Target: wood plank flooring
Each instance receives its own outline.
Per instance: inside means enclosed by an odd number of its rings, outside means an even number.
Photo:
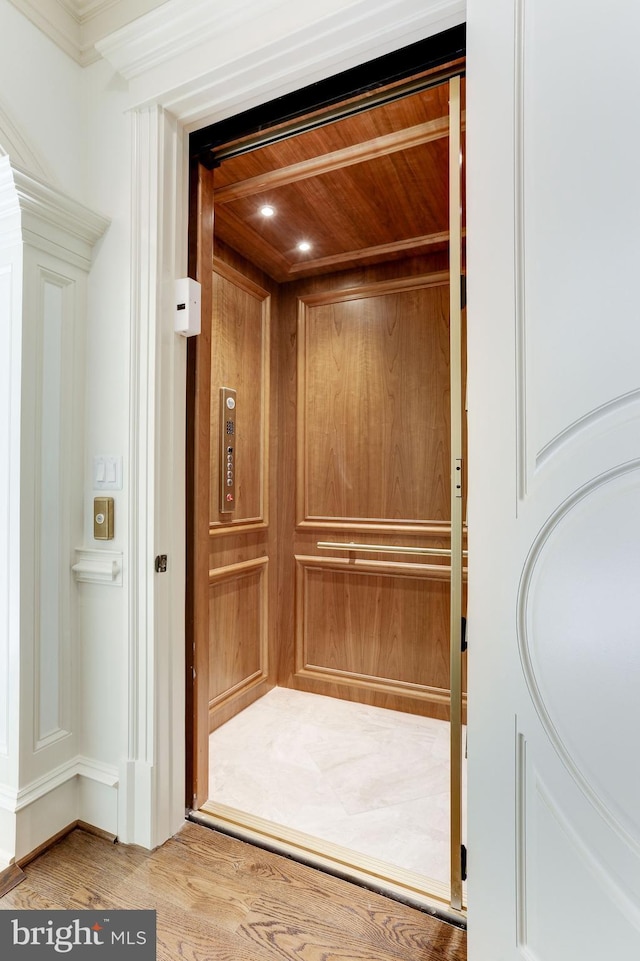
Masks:
[[[178,834],[153,852],[111,842],[78,828],[24,868],[26,879],[0,899],[0,909],[151,908],[157,909],[157,961],[412,961],[466,961],[466,933],[421,912],[284,858],[192,823],[186,823]]]

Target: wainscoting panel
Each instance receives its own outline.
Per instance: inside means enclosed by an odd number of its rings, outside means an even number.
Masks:
[[[215,728],[218,713],[233,699],[266,680],[269,671],[268,658],[268,558],[262,557],[250,561],[234,564],[210,572],[209,642],[209,710],[211,730]]]
[[[363,695],[367,693],[390,695],[384,706],[444,718],[448,716],[449,680],[449,567],[421,564],[350,561],[339,558],[322,558],[298,555],[296,585],[296,678],[351,687]]]
[[[69,618],[71,582],[68,561],[70,549],[65,491],[68,487],[68,466],[72,458],[70,445],[73,416],[73,377],[68,365],[74,351],[73,283],[42,269],[40,273],[41,310],[36,331],[36,363],[40,370],[36,391],[39,406],[36,457],[39,490],[36,505],[38,515],[36,549],[39,577],[38,582],[39,602],[35,608],[36,684],[34,702],[36,706],[36,749],[66,735],[72,726],[69,714],[71,662]]]
[[[297,442],[292,577],[296,597],[292,597],[293,671],[284,683],[298,689],[448,720],[449,712],[450,525],[449,273],[416,262],[410,270],[377,266],[349,281],[337,275],[299,283],[281,306],[287,326],[296,323],[295,375],[286,381],[297,386]],[[353,551],[333,549],[332,543],[355,545]],[[419,556],[423,547],[434,550],[433,556]],[[297,316],[293,316],[292,295],[296,296]],[[395,547],[416,553],[392,553]],[[284,477],[295,468],[282,466]]]
[[[11,522],[11,504],[10,500],[11,478],[8,472],[0,471],[0,561],[6,574],[0,580],[0,785],[4,780],[3,764],[8,755],[8,734],[10,727],[10,711],[12,707],[10,662],[12,633],[10,629],[10,604],[13,563],[12,546],[9,534]],[[11,326],[4,322],[0,327],[0,462],[8,466],[13,460],[12,449],[16,442],[13,436],[11,394],[12,387]],[[14,269],[11,263],[0,264],[0,315],[5,318],[11,317],[12,292]]]
[[[267,568],[271,554],[269,523],[269,488],[271,480],[269,426],[273,418],[271,385],[272,361],[270,348],[271,292],[266,278],[237,257],[224,256],[219,246],[213,259],[211,312],[202,322],[210,326],[210,346],[206,390],[208,397],[208,423],[203,415],[203,430],[209,429],[205,455],[202,448],[203,469],[208,465],[208,476],[200,488],[208,499],[208,543],[197,576],[208,582],[208,600],[203,598],[202,624],[207,624],[207,666],[201,665],[200,676],[208,672],[207,691],[208,695],[207,722],[209,731],[223,723],[275,683],[268,673],[275,659],[270,656],[270,611]],[[226,491],[228,446],[232,446],[235,498],[231,510],[221,510]],[[235,390],[234,433],[228,436],[228,409],[221,413],[221,391],[222,387]]]

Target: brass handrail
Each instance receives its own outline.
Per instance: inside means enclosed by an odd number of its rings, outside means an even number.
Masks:
[[[413,554],[427,556],[434,556],[451,557],[451,549],[407,546],[379,545],[363,544],[352,542],[330,542],[320,541],[315,545],[319,549],[387,553],[396,553]],[[463,550],[463,555],[467,556],[468,552]]]

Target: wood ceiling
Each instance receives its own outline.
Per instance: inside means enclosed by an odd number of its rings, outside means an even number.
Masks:
[[[215,238],[232,247],[279,282],[410,256],[448,249],[448,81],[442,84],[223,161],[215,171]],[[274,208],[275,215],[266,219],[259,211],[266,203]],[[308,252],[298,251],[297,244],[304,239],[312,246]],[[464,108],[464,77],[461,100]]]

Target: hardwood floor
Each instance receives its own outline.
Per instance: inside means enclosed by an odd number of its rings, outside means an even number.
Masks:
[[[151,908],[157,909],[157,961],[277,961],[466,961],[466,933],[418,911],[315,870],[191,823],[186,823],[179,833],[154,852],[117,844],[76,829],[23,869],[27,878],[0,899],[0,909]]]

